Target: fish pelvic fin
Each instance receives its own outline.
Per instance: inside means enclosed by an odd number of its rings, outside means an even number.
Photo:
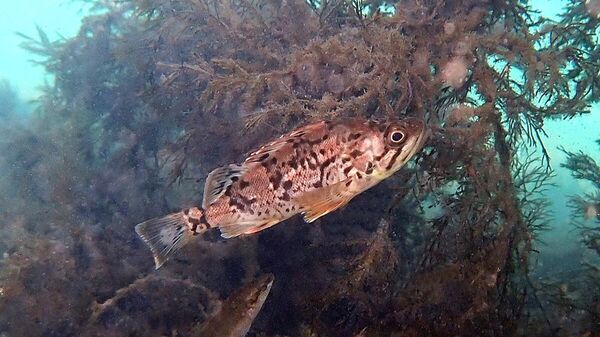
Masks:
[[[149,247],[153,254],[156,269],[160,268],[165,262],[190,240],[193,236],[204,232],[212,226],[207,222],[203,210],[197,207],[193,207],[162,217],[154,218],[141,223],[135,226],[135,231]]]

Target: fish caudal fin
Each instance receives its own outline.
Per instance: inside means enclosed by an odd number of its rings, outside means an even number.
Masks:
[[[166,216],[148,220],[135,226],[135,231],[148,245],[153,253],[156,269],[160,268],[165,262],[170,257],[190,240],[192,236],[206,231],[210,226],[205,219],[203,210],[195,207],[178,212],[170,214]]]

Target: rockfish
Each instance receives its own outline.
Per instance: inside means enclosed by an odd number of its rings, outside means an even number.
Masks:
[[[347,204],[352,198],[387,178],[401,168],[423,145],[427,132],[424,122],[415,118],[406,118],[400,121],[384,122],[370,120],[322,121],[299,128],[263,146],[253,153],[241,164],[232,164],[213,170],[206,179],[201,207],[192,207],[163,217],[152,219],[137,225],[134,229],[151,248],[157,269],[176,251],[184,245],[194,236],[213,228],[219,228],[222,237],[227,238],[259,232],[299,213],[303,213],[305,221],[311,222]]]
[[[244,337],[248,332],[254,320],[260,311],[271,289],[274,278],[272,274],[266,274],[254,280],[233,293],[223,302],[219,311],[198,328],[191,332],[191,336],[198,337]]]

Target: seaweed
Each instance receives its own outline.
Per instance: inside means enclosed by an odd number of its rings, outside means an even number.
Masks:
[[[541,18],[522,1],[472,0],[377,1],[223,0],[130,0],[122,1],[92,1],[95,10],[83,20],[78,36],[51,41],[39,27],[37,37],[24,37],[23,45],[53,77],[37,101],[37,109],[25,126],[11,130],[1,142],[0,218],[2,222],[0,284],[0,332],[13,336],[73,335],[185,335],[205,318],[206,309],[193,304],[223,298],[260,271],[274,273],[276,282],[252,330],[255,335],[357,336],[542,335],[555,331],[538,285],[530,281],[532,258],[539,233],[547,229],[552,217],[544,193],[554,175],[544,142],[544,122],[551,118],[569,120],[590,111],[590,105],[598,100],[598,20],[581,1],[569,1],[559,22]],[[204,176],[215,167],[243,159],[243,153],[296,126],[322,119],[353,118],[395,119],[413,115],[425,119],[432,134],[425,148],[408,167],[345,207],[312,225],[295,218],[253,237],[224,241],[208,235],[186,249],[166,268],[154,273],[149,256],[132,229],[143,219],[199,203]],[[566,167],[597,184],[599,168],[586,154],[570,153]],[[597,229],[582,227],[587,247],[597,247]],[[590,287],[589,311],[597,304],[598,289]],[[573,205],[595,205],[599,198],[587,196]],[[585,326],[597,316],[573,315]],[[12,324],[27,316],[31,325]]]
[[[566,161],[560,165],[569,170],[574,178],[590,182],[594,192],[581,195],[574,195],[570,197],[568,206],[571,208],[572,218],[571,224],[579,233],[582,245],[588,252],[568,274],[561,277],[546,279],[538,283],[534,289],[546,305],[542,306],[540,301],[540,307],[547,312],[545,316],[547,327],[545,333],[552,332],[556,335],[570,335],[575,334],[592,336],[598,330],[600,319],[598,290],[599,272],[598,257],[600,253],[599,245],[600,241],[600,217],[596,210],[600,202],[598,197],[600,192],[598,183],[600,168],[593,158],[582,151],[573,152],[561,147],[566,156]]]

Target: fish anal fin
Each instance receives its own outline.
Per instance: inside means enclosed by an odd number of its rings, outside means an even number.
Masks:
[[[221,232],[221,236],[226,239],[236,237],[240,235],[247,234],[252,234],[261,231],[274,225],[280,222],[282,220],[277,219],[275,220],[269,220],[265,221],[263,220],[255,222],[241,223],[236,223],[227,225],[223,225],[219,227]]]
[[[226,192],[226,191],[236,179],[241,177],[247,170],[246,166],[233,164],[218,168],[209,173],[206,179],[204,191],[202,207],[205,209],[213,203]]]
[[[268,221],[248,229],[244,234],[252,234],[261,231],[270,227],[282,221],[280,220],[271,220],[273,221]]]
[[[352,191],[353,186],[351,178],[335,184],[309,192],[308,192],[297,198],[298,203],[299,203],[304,214],[304,220],[310,223],[327,214],[345,205],[357,194]]]

